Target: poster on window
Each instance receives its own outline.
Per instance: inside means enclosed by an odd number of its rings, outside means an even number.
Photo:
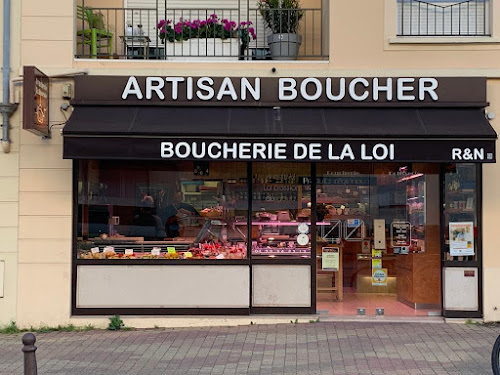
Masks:
[[[474,255],[474,222],[449,222],[449,234],[450,256],[465,256]]]

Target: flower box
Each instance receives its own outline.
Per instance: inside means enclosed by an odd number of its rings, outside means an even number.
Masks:
[[[165,42],[165,52],[167,60],[181,60],[185,61],[192,60],[197,60],[200,58],[210,57],[210,60],[238,60],[240,49],[240,40],[236,38],[220,39],[222,38],[209,38],[205,39],[199,38],[193,38],[186,41]]]

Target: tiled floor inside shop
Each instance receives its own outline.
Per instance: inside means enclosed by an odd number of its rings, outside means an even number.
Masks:
[[[384,308],[384,316],[436,316],[442,313],[438,310],[430,310],[422,309],[416,310],[397,300],[396,294],[364,293],[346,292],[345,287],[342,301],[337,301],[336,296],[332,293],[317,293],[317,311],[319,314],[338,315],[357,315],[357,308],[365,308],[366,315],[375,315],[376,308]]]

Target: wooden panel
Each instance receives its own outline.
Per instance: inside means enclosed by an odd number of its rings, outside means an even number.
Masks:
[[[440,256],[433,254],[414,254],[415,259],[414,264],[413,280],[414,286],[414,303],[437,304],[441,304],[441,271]]]

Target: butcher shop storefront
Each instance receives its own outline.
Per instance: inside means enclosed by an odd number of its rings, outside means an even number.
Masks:
[[[481,317],[482,241],[481,237],[482,163],[495,163],[496,134],[483,113],[487,103],[486,78],[436,77],[241,77],[75,76],[74,112],[64,129],[64,158],[73,159],[73,206],[72,315],[272,314],[291,313],[342,315],[364,315]]]

